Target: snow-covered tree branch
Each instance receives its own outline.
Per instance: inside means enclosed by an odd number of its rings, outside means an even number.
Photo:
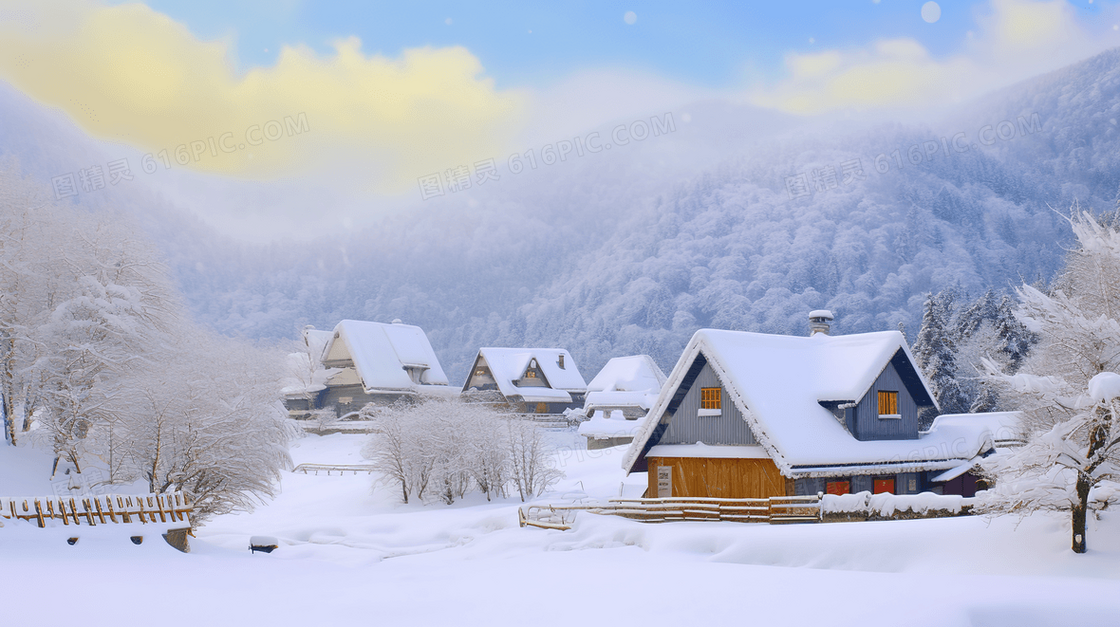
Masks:
[[[1071,511],[1072,549],[1081,554],[1087,550],[1087,517],[1092,509],[1104,507],[1120,496],[1120,373],[1120,321],[1120,234],[1115,227],[1102,225],[1087,213],[1078,211],[1069,219],[1078,244],[1067,256],[1066,266],[1050,294],[1026,284],[1017,291],[1020,302],[1019,319],[1041,339],[1018,373],[1012,375],[990,360],[986,368],[1014,393],[1019,408],[1023,410],[1030,433],[1027,444],[1019,450],[1000,452],[985,461],[984,470],[995,479],[996,487],[985,494],[982,509],[994,513],[1016,512],[1025,515],[1037,510]]]

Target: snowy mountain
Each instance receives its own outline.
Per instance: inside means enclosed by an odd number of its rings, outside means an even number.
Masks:
[[[258,337],[292,337],[305,322],[325,329],[346,318],[388,322],[396,317],[425,329],[453,384],[462,381],[479,346],[556,346],[566,348],[593,374],[612,356],[649,353],[668,371],[695,328],[703,327],[804,334],[809,309],[830,308],[839,333],[894,329],[901,321],[914,339],[925,293],[955,286],[971,295],[1052,276],[1071,235],[1063,216],[1074,201],[1098,210],[1113,209],[1120,180],[1120,50],[1113,50],[1071,67],[1024,82],[924,121],[900,123],[848,119],[802,121],[748,107],[707,102],[672,112],[676,131],[640,144],[518,174],[503,169],[501,183],[418,203],[409,210],[373,220],[368,227],[308,242],[260,246],[234,242],[140,185],[107,191],[90,204],[138,212],[168,258],[192,309],[201,320],[224,333]],[[49,184],[50,177],[94,160],[95,147],[66,123],[8,90],[0,90],[0,150],[16,155],[27,172]]]

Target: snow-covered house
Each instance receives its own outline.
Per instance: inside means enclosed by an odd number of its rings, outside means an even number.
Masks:
[[[395,322],[391,324],[364,321],[344,320],[339,322],[324,343],[318,359],[326,369],[337,369],[326,381],[314,402],[315,408],[334,408],[336,416],[343,417],[356,412],[368,403],[387,405],[402,399],[414,399],[424,396],[455,396],[456,390],[452,388],[423,330],[419,327]],[[315,335],[316,342],[323,336]]]
[[[655,402],[666,379],[662,369],[647,355],[612,358],[587,386],[587,392],[583,413],[588,420],[580,424],[579,433],[588,439],[588,449],[612,447],[631,442],[648,412]]]
[[[568,350],[552,348],[480,348],[462,391],[463,399],[471,401],[496,402],[508,404],[520,413],[561,414],[567,409],[581,407],[587,390],[587,386]]]
[[[695,332],[627,453],[623,466],[628,472],[648,470],[648,496],[760,497],[868,491],[907,494],[932,489],[937,475],[971,462],[992,448],[992,432],[980,422],[941,421],[925,432],[919,432],[918,409],[937,405],[901,333],[897,331],[829,336],[826,312],[819,313],[809,338],[706,329]]]

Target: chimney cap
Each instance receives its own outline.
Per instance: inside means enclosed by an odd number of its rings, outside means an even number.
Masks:
[[[809,318],[820,318],[828,320],[834,319],[833,313],[829,310],[820,309],[809,312]]]

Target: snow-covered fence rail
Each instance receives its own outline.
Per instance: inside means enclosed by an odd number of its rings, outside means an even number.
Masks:
[[[801,522],[816,522],[820,520],[819,506],[820,497],[811,496],[746,499],[677,497],[630,499],[611,499],[605,502],[564,505],[531,505],[519,511],[519,525],[568,530],[576,512],[583,511],[595,514],[620,516],[645,522],[700,521],[758,522],[775,524]]]
[[[351,473],[355,474],[362,473],[371,474],[376,471],[376,465],[370,464],[349,465],[327,464],[300,464],[293,469],[293,473],[300,472],[304,474],[313,473],[317,475],[320,472],[325,472],[329,475],[333,472],[337,472],[341,475],[347,473]]]
[[[35,521],[40,528],[45,528],[48,520],[61,520],[64,525],[79,525],[84,523],[89,526],[117,523],[169,523],[184,527],[190,526],[189,515],[192,508],[181,491],[163,494],[133,495],[104,495],[85,497],[0,497],[0,519]]]
[[[954,495],[940,495],[928,492],[912,495],[896,495],[888,493],[873,494],[865,491],[853,494],[835,495],[824,495],[820,507],[822,520],[826,522],[837,522],[875,520],[891,520],[962,516],[971,514],[975,499]]]

